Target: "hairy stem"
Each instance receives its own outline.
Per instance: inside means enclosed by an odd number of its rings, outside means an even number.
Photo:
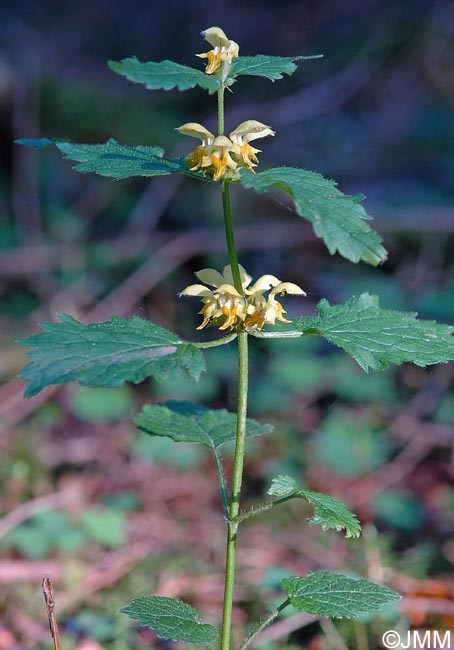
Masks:
[[[222,198],[224,217],[225,232],[228,251],[229,260],[233,278],[235,289],[242,295],[244,294],[241,279],[238,261],[234,238],[229,189],[229,183],[226,181],[222,181]]]
[[[279,615],[282,610],[290,604],[290,599],[287,599],[277,608],[268,614],[267,614],[265,618],[257,624],[255,628],[253,628],[247,637],[239,647],[238,650],[245,650],[255,637],[266,627]]]
[[[238,351],[239,355],[238,374],[238,392],[236,441],[232,479],[232,486],[230,506],[230,518],[228,522],[227,533],[226,567],[225,574],[224,601],[220,650],[229,650],[232,621],[232,614],[235,572],[236,539],[238,524],[236,520],[239,510],[245,448],[248,387],[248,332],[239,332],[238,337]]]
[[[223,345],[227,344],[232,341],[236,339],[238,333],[234,332],[226,336],[212,341],[202,342],[191,342],[192,345],[201,349],[206,349]]]
[[[217,90],[218,106],[218,135],[224,135],[224,96],[225,86],[223,85]]]

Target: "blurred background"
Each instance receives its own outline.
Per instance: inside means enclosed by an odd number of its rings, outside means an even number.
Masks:
[[[308,299],[285,299],[290,317],[313,314],[320,297],[337,303],[364,291],[380,294],[382,307],[418,311],[423,318],[454,322],[453,109],[454,6],[450,1],[358,0],[227,2],[67,0],[34,2],[3,0],[0,9],[0,478],[0,650],[52,647],[40,585],[43,573],[53,578],[64,649],[176,648],[115,613],[134,597],[152,592],[187,600],[215,624],[221,613],[224,528],[212,459],[203,450],[137,434],[131,419],[144,403],[173,398],[200,400],[208,406],[235,409],[235,350],[228,346],[208,351],[208,372],[197,385],[182,377],[170,383],[154,381],[109,391],[71,386],[49,389],[29,401],[22,398],[23,383],[15,377],[27,359],[14,341],[37,331],[37,322],[54,319],[57,311],[67,312],[85,322],[108,320],[112,314],[146,317],[191,339],[216,336],[215,331],[196,333],[198,304],[175,296],[201,267],[226,265],[218,185],[207,189],[184,177],[116,181],[76,173],[54,150],[39,152],[12,145],[15,138],[50,136],[95,144],[113,137],[123,144],[162,145],[169,157],[185,155],[193,144],[173,129],[190,120],[215,128],[215,100],[199,90],[151,92],[110,72],[105,61],[135,55],[142,60],[169,59],[202,68],[194,53],[208,51],[199,30],[218,24],[240,45],[240,54],[324,55],[323,59],[301,63],[297,73],[278,82],[241,78],[227,97],[226,130],[246,119],[257,119],[275,128],[277,137],[261,142],[261,169],[282,164],[301,166],[337,180],[343,192],[367,194],[366,206],[389,251],[389,261],[378,269],[350,263],[329,253],[281,195],[278,202],[234,187],[232,197],[241,261],[254,278],[268,272],[306,288]],[[406,596],[401,605],[357,622],[318,620],[302,615],[282,619],[259,638],[260,649],[305,648],[312,650],[376,648],[385,629],[454,629],[453,563],[454,559],[453,430],[453,363],[424,370],[411,366],[367,376],[348,358],[323,341],[266,343],[256,340],[253,349],[250,415],[275,425],[275,434],[249,444],[244,502],[261,502],[274,475],[291,474],[304,486],[340,497],[360,516],[365,532],[358,542],[305,526],[305,505],[291,504],[243,525],[240,538],[237,601],[234,618],[238,634],[280,599],[277,587],[282,576],[324,568],[351,572],[387,584]]]

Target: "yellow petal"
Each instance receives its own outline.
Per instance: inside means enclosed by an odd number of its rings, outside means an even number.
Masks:
[[[231,42],[226,35],[224,31],[220,28],[214,26],[202,31],[201,34],[208,43],[214,48],[229,48]]]
[[[229,309],[224,307],[223,311],[227,318],[224,324],[220,327],[219,328],[220,330],[224,330],[231,326],[233,326],[236,322],[236,310],[235,308]]]
[[[283,314],[287,312],[283,309],[281,304],[277,301],[275,301],[277,308],[276,318],[280,321],[286,323],[291,323],[292,321],[285,318],[284,318]]]
[[[183,296],[203,297],[212,295],[212,293],[207,287],[197,284],[193,284],[195,285],[190,285],[178,294],[180,297]]]
[[[243,289],[246,289],[249,285],[252,279],[252,278],[240,264],[239,269],[241,282]],[[230,265],[224,266],[223,275],[224,277],[230,284],[234,284],[233,276]]]
[[[216,295],[221,294],[225,294],[229,296],[233,296],[239,298],[243,297],[241,295],[235,288],[232,284],[225,283],[219,286],[218,286],[216,291]]]
[[[232,149],[233,148],[233,144],[231,140],[225,136],[221,135],[216,137],[213,142],[213,145],[216,147]]]
[[[198,123],[186,123],[176,129],[180,133],[187,136],[192,137],[198,138],[205,144],[212,144],[215,139],[215,135],[210,132],[202,125]]]
[[[227,50],[227,54],[229,58],[230,62],[232,58],[237,58],[239,54],[239,45],[235,41],[231,40],[229,46]]]
[[[233,141],[237,141],[237,136],[240,140],[239,144],[247,143],[253,140],[269,136],[274,136],[275,132],[268,126],[255,120],[247,120],[236,127],[229,135]]]
[[[274,297],[278,292],[282,295],[288,294],[297,295],[301,295],[306,296],[307,294],[297,285],[293,283],[287,282],[283,282],[274,287],[273,291],[269,295]]]
[[[266,291],[280,284],[280,280],[275,276],[268,274],[260,277],[250,288],[247,293],[250,294],[257,292],[261,292]]]
[[[198,279],[202,282],[211,286],[218,287],[225,283],[225,278],[216,270],[211,268],[203,269],[195,274]]]

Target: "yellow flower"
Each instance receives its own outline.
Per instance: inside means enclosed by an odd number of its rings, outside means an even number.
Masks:
[[[223,30],[218,27],[211,27],[201,32],[202,35],[209,44],[214,48],[206,53],[199,54],[195,55],[200,58],[204,58],[208,59],[205,71],[208,75],[217,71],[221,66],[222,62],[231,63],[233,58],[238,57],[239,47],[237,43],[227,38]]]
[[[242,284],[243,296],[234,287],[232,274],[230,266],[226,266],[222,274],[213,269],[204,269],[196,274],[197,278],[215,289],[210,289],[201,284],[195,284],[187,287],[178,295],[185,296],[199,297],[205,305],[200,312],[204,318],[202,324],[196,329],[202,329],[211,321],[225,316],[225,320],[220,327],[221,330],[241,326],[247,329],[252,328],[262,329],[265,324],[275,324],[276,320],[287,323],[292,322],[283,316],[286,312],[275,297],[278,293],[282,296],[289,294],[306,296],[305,292],[297,284],[286,282],[282,282],[273,275],[263,275],[250,288],[251,278],[240,265],[240,275]],[[264,294],[269,291],[269,295],[266,299]]]
[[[182,134],[201,140],[201,145],[197,146],[186,158],[186,163],[191,171],[206,171],[212,174],[214,181],[222,179],[227,169],[234,171],[240,166],[247,166],[252,172],[258,161],[256,154],[261,150],[252,147],[249,143],[256,139],[275,135],[271,128],[255,120],[249,120],[240,124],[230,134],[230,139],[223,135],[217,137],[202,125],[197,123],[186,123],[176,129]]]
[[[213,180],[218,181],[224,176],[226,169],[236,170],[238,164],[231,156],[234,146],[230,139],[225,136],[215,136],[204,127],[197,123],[187,123],[176,129],[182,134],[200,139],[202,144],[186,157],[186,163],[191,171],[207,171],[213,174]]]
[[[211,157],[211,163],[214,168],[213,180],[216,181],[221,179],[225,172],[227,167],[235,171],[238,166],[237,164],[230,155],[233,150],[233,144],[226,136],[219,136],[215,139],[211,148],[212,152]]]
[[[224,330],[235,325],[246,318],[246,308],[244,298],[233,286],[233,278],[230,265],[225,267],[222,275],[214,269],[209,268],[199,271],[196,275],[198,279],[215,288],[211,290],[204,285],[196,284],[186,287],[178,296],[187,296],[200,297],[204,305],[200,312],[205,319],[196,329],[202,329],[208,324],[210,320],[225,317],[225,321],[219,329]],[[250,284],[251,278],[240,265],[240,274],[243,290]]]
[[[195,149],[192,153],[187,156],[186,163],[191,171],[195,171],[203,167],[207,167],[211,166],[211,146],[215,139],[215,135],[210,132],[204,127],[197,123],[186,123],[176,129],[178,131],[182,134],[200,139],[202,144]]]
[[[247,165],[252,172],[254,166],[258,165],[258,160],[256,154],[262,151],[253,147],[248,143],[253,140],[269,136],[274,136],[275,132],[269,127],[255,120],[247,120],[236,127],[229,135],[231,140],[235,146],[234,151],[235,155]]]

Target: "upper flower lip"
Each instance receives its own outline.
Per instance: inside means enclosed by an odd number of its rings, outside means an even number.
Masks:
[[[239,49],[239,45],[234,41],[229,39],[221,28],[217,27],[211,27],[201,32],[201,34],[205,39],[213,48],[209,52],[195,55],[200,58],[209,59],[205,71],[208,74],[212,74],[218,70],[224,62],[230,64],[233,58],[238,57]]]
[[[177,131],[184,135],[191,137],[197,138],[201,140],[203,144],[212,144],[215,139],[215,135],[209,131],[202,125],[198,123],[190,122],[182,125],[176,128]]]
[[[236,127],[229,135],[232,141],[238,144],[248,143],[253,140],[269,136],[274,136],[275,132],[268,126],[255,120],[247,120]]]
[[[225,33],[221,28],[217,27],[210,27],[205,30],[201,31],[201,34],[207,42],[215,48],[217,47],[221,48],[223,47],[228,48],[231,42],[228,38]]]

